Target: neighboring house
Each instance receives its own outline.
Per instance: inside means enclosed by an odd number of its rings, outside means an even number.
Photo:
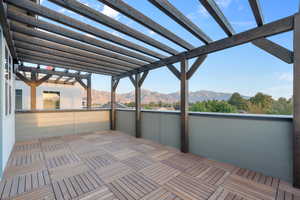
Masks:
[[[84,96],[86,92],[85,91],[80,84],[76,83],[73,85],[68,85],[48,83],[43,83],[36,89],[37,99],[36,101],[37,105],[36,105],[38,110],[47,109],[47,110],[52,109],[50,110],[57,109],[79,109],[83,107],[86,102],[83,102],[82,96]],[[15,91],[16,95],[15,104],[15,108],[18,110],[30,110],[30,87],[20,80],[15,80]]]

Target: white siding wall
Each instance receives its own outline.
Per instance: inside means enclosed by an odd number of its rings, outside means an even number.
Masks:
[[[5,65],[4,67],[5,47],[6,43],[0,27],[0,121],[0,134],[1,138],[0,151],[1,154],[0,159],[0,178],[5,167],[15,142],[15,115],[14,102],[15,98],[14,97],[15,95],[14,90],[15,92],[14,86],[15,88],[14,81],[14,74],[12,77],[12,109],[11,114],[7,115],[5,115],[5,78],[4,73]]]
[[[39,110],[43,109],[43,91],[53,91],[60,92],[60,109],[80,109],[82,105],[82,96],[86,96],[86,93],[82,86],[77,83],[74,86],[70,85],[54,84],[48,83],[44,83],[37,87],[37,109]],[[23,110],[30,110],[30,87],[27,85],[22,81],[16,81],[16,89],[22,89],[22,106]]]

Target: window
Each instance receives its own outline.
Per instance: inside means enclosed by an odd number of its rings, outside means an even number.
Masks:
[[[23,109],[23,105],[22,107],[23,103],[22,99],[23,95],[23,91],[20,89],[16,89],[15,92],[15,109],[17,110],[21,110]]]
[[[44,91],[43,94],[43,105],[44,109],[60,109],[60,92],[50,91]]]

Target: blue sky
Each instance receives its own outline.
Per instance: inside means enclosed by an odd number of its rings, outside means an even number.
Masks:
[[[258,92],[263,92],[271,95],[276,98],[281,97],[292,97],[292,65],[287,64],[250,44],[246,44],[212,54],[211,53],[189,82],[189,91],[206,90],[211,90],[219,92],[238,92],[242,94],[251,96]],[[227,36],[210,16],[197,0],[169,0],[172,4],[187,16],[214,40],[222,39]],[[216,1],[234,28],[236,32],[241,32],[255,27],[256,24],[247,0],[216,0]],[[125,0],[128,4],[138,9],[153,20],[158,21],[165,27],[192,44],[197,47],[203,45],[200,41],[176,23],[146,0]],[[150,72],[143,85],[143,89],[147,89],[160,92],[167,93],[178,91],[180,86],[179,82],[167,68],[164,67]],[[150,36],[159,41],[163,42],[179,51],[184,50],[180,47],[130,19],[95,0],[80,0],[80,2],[90,6],[97,10]],[[262,9],[266,23],[291,15],[297,12],[299,7],[299,0],[290,0],[286,1],[280,0],[273,1],[267,0],[261,0]],[[79,20],[93,25],[121,37],[145,46],[154,50],[158,50],[116,31],[71,12],[45,0],[41,4],[54,9],[66,15],[74,17]],[[93,75],[92,85],[94,89],[110,91],[110,77],[99,75]],[[292,49],[292,32],[282,34],[268,38],[289,49]],[[117,92],[122,93],[131,91],[134,89],[128,77],[120,81]],[[191,65],[194,60],[190,60]]]

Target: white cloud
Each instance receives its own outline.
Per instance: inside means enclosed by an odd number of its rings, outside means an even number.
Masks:
[[[292,95],[293,88],[292,84],[288,84],[290,85],[286,85],[276,86],[264,89],[262,92],[264,92],[264,93],[272,95],[272,97],[276,98],[277,99],[281,97],[289,98],[293,96]]]
[[[280,74],[278,78],[279,80],[291,82],[293,81],[293,74],[288,72],[287,72]]]
[[[119,19],[120,15],[119,17],[120,13],[119,12],[113,9],[108,6],[104,5],[104,6],[101,12],[106,15],[115,19]]]
[[[232,1],[233,0],[216,0],[216,2],[218,5],[219,6],[222,8],[227,8],[230,4]]]

